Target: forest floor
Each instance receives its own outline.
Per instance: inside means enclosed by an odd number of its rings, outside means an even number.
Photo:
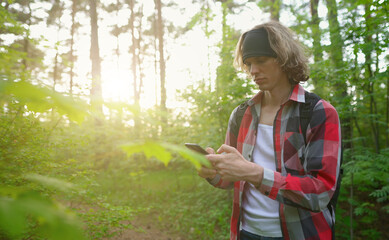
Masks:
[[[162,226],[162,224],[158,222],[157,214],[141,214],[135,217],[128,223],[133,227],[128,229],[120,230],[118,234],[105,240],[115,240],[184,240],[185,238],[179,235],[169,228],[167,223],[166,226]]]
[[[90,239],[117,240],[123,239],[136,240],[172,240],[205,239],[216,240],[228,238],[228,223],[230,214],[231,198],[230,193],[226,191],[217,191],[211,186],[197,177],[197,173],[192,169],[159,169],[153,171],[149,171],[135,177],[129,174],[124,174],[120,171],[94,176],[92,180],[77,179],[79,186],[85,187],[85,191],[73,198],[70,195],[67,202],[65,196],[57,197],[65,206],[73,210],[85,226],[85,232]]]

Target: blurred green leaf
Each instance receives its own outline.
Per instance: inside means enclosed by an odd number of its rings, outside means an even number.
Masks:
[[[128,156],[138,153],[143,152],[147,158],[154,156],[160,161],[167,165],[172,158],[171,152],[177,153],[183,157],[184,159],[188,160],[198,169],[202,166],[200,165],[210,166],[210,164],[203,155],[190,150],[183,146],[167,143],[161,143],[150,141],[144,142],[130,143],[121,146],[121,149],[126,152]]]
[[[50,200],[45,198],[41,195],[39,193],[30,191],[22,193],[16,198],[0,197],[0,229],[11,239],[20,238],[24,233],[30,221],[36,221],[38,234],[42,237],[49,239],[61,240],[72,239],[85,239],[85,238],[80,227],[81,223],[71,215],[60,208]]]
[[[172,157],[171,155],[166,149],[156,142],[146,141],[147,142],[128,143],[130,144],[122,145],[121,147],[127,154],[129,156],[134,155],[132,154],[143,152],[147,158],[155,157],[166,165],[168,164]]]
[[[183,146],[167,143],[161,143],[161,145],[167,149],[171,150],[171,151],[179,153],[184,159],[188,160],[198,169],[203,165],[209,167],[211,167],[211,165],[209,161],[201,154],[191,150]]]
[[[0,80],[0,99],[10,96],[14,97],[19,103],[26,105],[29,110],[36,112],[43,112],[47,111],[51,109],[56,109],[61,115],[65,115],[71,120],[76,122],[80,124],[84,121],[87,114],[87,104],[80,100],[76,100],[70,96],[66,96],[57,92],[55,92],[47,88],[32,84],[24,81],[16,82],[10,81]]]
[[[71,183],[60,180],[59,179],[41,175],[37,174],[28,174],[24,177],[27,179],[32,181],[37,182],[45,186],[53,188],[57,190],[60,190],[64,192],[68,192],[68,191],[73,189],[74,187],[75,186]]]

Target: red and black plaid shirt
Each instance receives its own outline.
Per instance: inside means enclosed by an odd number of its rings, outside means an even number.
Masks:
[[[332,239],[332,227],[335,222],[335,214],[329,210],[327,206],[336,188],[336,180],[339,175],[341,150],[341,135],[339,118],[334,106],[323,100],[319,100],[313,110],[313,114],[306,133],[306,145],[301,130],[299,104],[305,103],[305,90],[299,85],[295,85],[288,101],[281,105],[274,122],[274,151],[276,163],[276,172],[265,168],[262,183],[257,189],[262,193],[272,199],[277,200],[280,204],[280,223],[284,239],[294,239],[298,240],[309,239]],[[226,144],[235,147],[247,160],[252,161],[252,155],[255,143],[259,118],[262,92],[258,92],[248,103],[248,107],[244,114],[239,128],[236,122],[236,109],[232,112],[229,122],[226,138]],[[217,176],[211,183],[217,187],[224,188],[234,187],[233,211],[231,221],[231,240],[239,239],[241,200],[245,182],[241,181],[233,183],[224,181]]]

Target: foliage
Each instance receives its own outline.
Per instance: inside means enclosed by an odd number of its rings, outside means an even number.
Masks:
[[[120,147],[130,156],[135,153],[142,152],[145,154],[146,158],[155,157],[160,161],[166,166],[172,158],[172,155],[167,150],[175,151],[175,152],[179,153],[181,157],[188,160],[198,169],[200,169],[202,165],[210,167],[210,163],[205,159],[203,155],[197,153],[185,148],[185,147],[167,143],[161,143],[153,142],[147,141],[149,142],[127,144]]]
[[[19,194],[14,198],[4,196],[0,197],[0,228],[5,236],[12,239],[21,239],[25,237],[26,233],[33,238],[37,236],[60,240],[71,239],[85,239],[80,228],[80,223],[70,214],[50,200],[45,198],[40,194],[36,192],[30,192],[26,191]]]
[[[28,110],[32,111],[36,113],[40,113],[45,112],[51,109],[55,109],[59,113],[67,116],[70,120],[75,121],[79,123],[83,122],[87,114],[86,112],[87,108],[86,104],[79,100],[77,101],[71,97],[62,95],[52,91],[47,88],[34,85],[30,83],[23,81],[17,82],[0,80],[0,99],[4,102],[16,101],[16,102],[26,106]]]
[[[67,1],[1,1],[0,7],[0,238],[25,239],[89,239],[115,238],[128,229],[135,228],[132,221],[138,217],[148,218],[173,234],[185,233],[184,239],[228,239],[228,224],[232,196],[231,192],[215,189],[196,175],[196,168],[208,164],[204,157],[185,148],[182,143],[195,142],[205,147],[210,146],[216,149],[223,143],[230,112],[257,91],[246,76],[236,72],[232,65],[234,48],[240,33],[230,23],[230,17],[242,10],[242,5],[231,1],[195,1],[202,6],[186,24],[185,31],[201,29],[208,40],[221,38],[217,45],[209,47],[217,49],[218,65],[215,69],[216,79],[208,78],[180,92],[180,99],[188,105],[187,112],[178,112],[171,108],[162,114],[158,106],[145,110],[136,104],[101,102],[107,111],[100,115],[93,112],[82,96],[76,98],[74,92],[82,92],[78,84],[89,81],[81,77],[71,85],[75,91],[59,93],[50,88],[56,69],[59,82],[67,82],[66,78],[55,59],[50,56],[50,51],[60,53],[64,47],[71,52],[65,71],[71,71],[71,77],[76,75],[76,45],[63,46],[58,42],[51,48],[42,51],[39,40],[32,38],[33,25],[44,24],[38,7],[42,6],[52,14],[46,19],[51,23],[57,22],[57,29],[71,30],[59,23],[59,18],[84,7],[85,2],[72,0],[73,10]],[[256,1],[259,7],[270,14],[273,19],[282,19],[285,11],[294,17],[286,24],[293,28],[309,51],[312,82],[305,85],[335,106],[341,119],[344,146],[344,174],[337,212],[336,234],[339,239],[363,238],[388,239],[387,228],[389,185],[388,60],[388,23],[386,2],[377,0],[341,1],[327,1],[320,4],[330,10],[325,18],[321,15],[314,23],[310,4],[299,2],[287,6],[280,1]],[[146,71],[140,62],[157,62],[154,15],[144,16],[142,3],[136,2],[135,40],[139,42],[135,52],[139,52],[138,84]],[[121,0],[107,8],[114,12],[108,18],[124,13],[129,7]],[[76,30],[82,17],[80,12],[72,22],[71,40],[77,39]],[[132,26],[118,25],[111,32],[118,38]],[[116,55],[120,59],[120,46],[116,45]],[[169,11],[170,5],[164,5],[164,10]],[[104,14],[105,9],[98,9]]]

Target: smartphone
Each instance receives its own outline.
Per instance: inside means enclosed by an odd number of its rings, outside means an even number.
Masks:
[[[185,146],[192,150],[205,155],[209,154],[209,153],[205,151],[202,147],[197,144],[193,143],[185,143]]]

